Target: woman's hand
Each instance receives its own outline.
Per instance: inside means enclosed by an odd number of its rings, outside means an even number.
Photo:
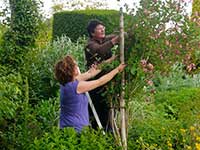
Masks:
[[[96,64],[92,64],[89,70],[88,71],[89,75],[90,73],[90,77],[88,78],[91,78],[98,74],[101,70],[100,70]]]
[[[93,64],[89,67],[91,68],[87,71],[90,73],[91,73],[97,70],[98,68],[96,64]]]
[[[119,72],[122,72],[126,66],[126,64],[121,63],[117,68]]]

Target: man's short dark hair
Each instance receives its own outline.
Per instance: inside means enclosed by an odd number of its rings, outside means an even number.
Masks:
[[[87,30],[90,38],[92,38],[92,33],[94,33],[95,28],[99,25],[103,25],[104,27],[104,24],[100,21],[96,19],[95,19],[93,20],[92,20],[88,23]]]

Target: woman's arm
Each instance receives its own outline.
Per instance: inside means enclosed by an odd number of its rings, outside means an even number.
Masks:
[[[108,73],[96,80],[90,81],[80,81],[77,88],[77,93],[84,93],[92,90],[105,84],[109,81],[118,73],[124,70],[124,69],[126,65],[125,64],[121,64],[116,68],[112,70],[112,71]]]
[[[84,81],[89,79],[95,76],[102,71],[100,69],[99,70],[97,65],[92,65],[90,69],[86,72],[81,74],[81,73],[75,78],[80,81]],[[106,63],[110,63],[118,57],[117,55],[113,55],[112,57],[102,62],[103,64]],[[79,71],[80,73],[80,70]]]
[[[90,69],[86,72],[81,74],[81,73],[75,78],[80,81],[84,81],[89,79],[95,76],[102,71],[99,69],[98,69],[97,65],[92,65]],[[80,70],[79,71],[80,73]]]

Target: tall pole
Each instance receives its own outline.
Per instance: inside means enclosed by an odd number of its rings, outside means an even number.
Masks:
[[[125,109],[125,102],[124,98],[125,92],[124,90],[125,86],[125,72],[122,72],[122,74],[121,85],[122,89],[120,97],[120,106],[121,122],[121,138],[122,142],[123,150],[127,150],[127,141],[126,130],[126,126]],[[124,60],[124,24],[123,9],[121,5],[120,10],[120,62],[122,63],[126,62]]]

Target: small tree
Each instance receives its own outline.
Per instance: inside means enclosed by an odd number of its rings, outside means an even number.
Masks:
[[[39,1],[35,0],[9,0],[10,9],[10,13],[11,15],[9,20],[7,21],[9,22],[8,26],[8,31],[4,34],[3,39],[3,48],[0,52],[0,59],[2,64],[5,64],[10,65],[15,68],[17,68],[19,64],[23,63],[23,58],[24,54],[28,52],[35,44],[35,40],[38,34],[39,24],[40,19],[39,10]]]

